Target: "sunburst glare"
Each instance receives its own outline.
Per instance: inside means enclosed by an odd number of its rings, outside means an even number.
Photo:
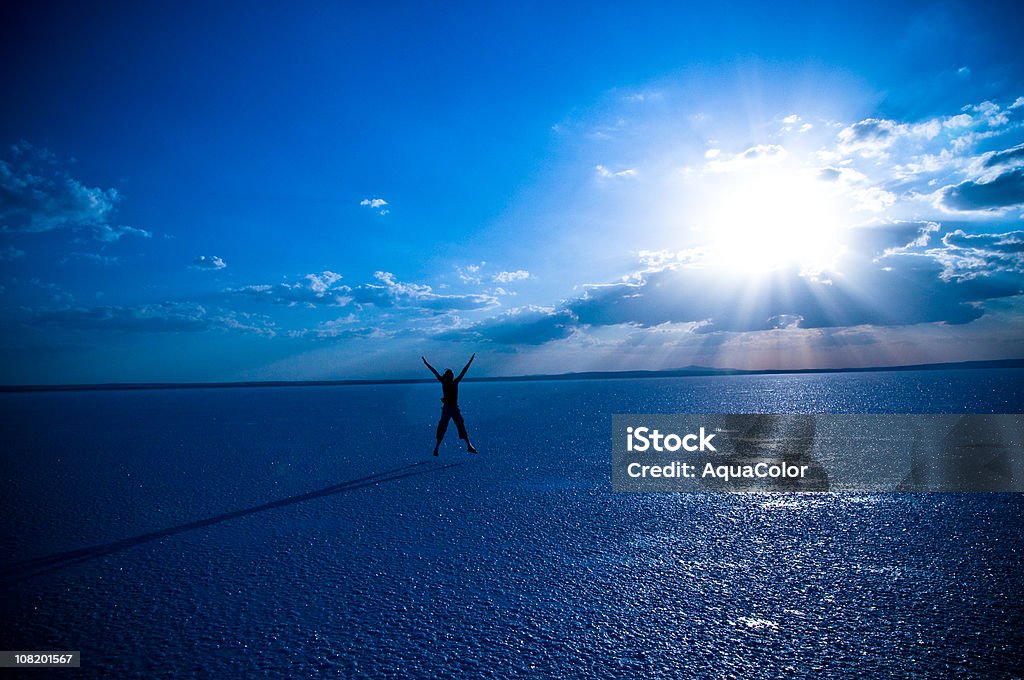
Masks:
[[[817,274],[834,269],[845,248],[840,235],[848,226],[843,202],[831,186],[806,173],[771,167],[727,177],[709,196],[697,232],[707,235],[707,263],[738,276],[761,275],[775,270],[794,267],[808,274]]]

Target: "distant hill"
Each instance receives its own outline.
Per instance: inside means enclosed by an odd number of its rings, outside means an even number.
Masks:
[[[860,373],[869,372],[1024,368],[1024,359],[1009,359],[876,367],[811,369],[753,370],[691,366],[682,368],[661,370],[595,371],[569,373],[490,377],[466,377],[465,382],[507,382],[573,380],[645,379],[654,378],[788,374]],[[434,378],[414,378],[410,379],[368,379],[292,381],[199,382],[177,383],[122,383],[43,385],[0,385],[0,392],[30,392],[53,391],[169,389],[202,388],[322,386],[340,385],[413,384],[434,382]]]
[[[847,368],[787,369],[775,369],[753,370],[691,366],[676,369],[654,370],[600,371],[503,377],[490,377],[473,378],[474,381],[503,381],[625,379],[677,377],[786,374],[854,373],[865,372],[902,371],[1024,368],[1024,359],[1010,359],[1006,360],[992,360],[877,367]]]

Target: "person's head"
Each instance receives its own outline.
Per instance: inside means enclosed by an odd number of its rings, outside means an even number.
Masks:
[[[453,370],[449,368],[444,370],[442,377],[442,380],[447,381],[454,381],[454,375]]]

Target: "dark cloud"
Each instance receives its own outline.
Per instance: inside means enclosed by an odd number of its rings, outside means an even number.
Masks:
[[[105,266],[112,266],[121,264],[122,258],[118,256],[107,255],[103,253],[81,252],[69,252],[68,255],[61,258],[60,261],[62,264],[73,260],[80,261],[89,262]]]
[[[471,339],[507,344],[540,344],[570,336],[578,327],[627,326],[647,330],[674,324],[691,324],[694,335],[708,336],[723,332],[785,331],[794,328],[834,331],[845,328],[899,326],[925,323],[966,324],[985,315],[984,302],[1024,294],[1024,276],[1019,265],[1008,266],[1005,252],[1019,248],[1019,233],[979,236],[975,242],[991,249],[972,248],[968,256],[955,244],[973,238],[955,231],[940,248],[892,251],[882,257],[854,256],[845,261],[842,272],[824,280],[803,275],[795,269],[781,270],[755,282],[726,279],[714,280],[715,271],[694,267],[673,266],[640,272],[621,282],[590,286],[582,296],[565,302],[557,309],[530,309],[508,313],[448,334],[452,339]],[[925,222],[882,225],[871,238],[875,248],[903,245],[937,229],[937,224]]]
[[[838,348],[852,346],[861,346],[878,344],[878,337],[873,333],[867,330],[861,329],[823,329],[819,331],[819,335],[815,338],[815,342],[822,346]]]
[[[633,324],[647,327],[666,323],[699,322],[701,332],[724,331],[762,331],[796,324],[805,329],[869,324],[886,325],[941,321],[962,324],[980,316],[980,311],[964,302],[959,296],[941,295],[935,288],[948,288],[954,284],[940,282],[941,265],[928,257],[919,261],[888,262],[889,272],[878,266],[868,279],[862,274],[828,283],[805,278],[795,270],[776,272],[770,281],[761,281],[757,285],[733,287],[708,281],[708,271],[688,269],[666,270],[645,274],[641,281],[592,288],[582,297],[568,304],[583,325]]]
[[[842,176],[842,172],[839,168],[829,167],[821,168],[818,173],[818,178],[824,181],[838,181]]]
[[[7,231],[28,232],[45,232],[60,229],[86,230],[100,241],[115,241],[126,235],[149,237],[150,233],[142,229],[116,224],[113,220],[116,206],[122,198],[116,188],[89,187],[67,174],[50,152],[36,149],[25,143],[12,148],[12,161],[0,160],[0,228]]]
[[[208,330],[211,326],[211,319],[205,308],[197,304],[165,302],[156,304],[130,307],[105,306],[88,308],[81,307],[39,312],[35,316],[35,323],[79,330],[103,330],[133,332],[184,332]]]
[[[56,310],[41,311],[34,314],[32,320],[35,324],[73,330],[107,331],[132,333],[197,332],[211,330],[227,330],[273,337],[276,333],[274,322],[265,316],[229,311],[211,311],[198,304],[182,302],[164,302],[133,306],[70,307]]]
[[[840,138],[844,141],[872,141],[885,139],[893,135],[894,129],[896,125],[894,121],[883,119],[868,118],[858,122],[844,129],[840,134]]]
[[[553,309],[529,307],[510,311],[506,313],[481,322],[467,328],[446,332],[434,337],[451,340],[470,340],[488,342],[504,345],[538,345],[570,336],[577,324],[573,313],[566,309]]]
[[[1004,150],[992,152],[984,156],[983,167],[994,167],[1002,165],[1015,165],[1024,162],[1024,143]]]
[[[982,182],[967,180],[959,184],[946,187],[942,190],[941,201],[944,206],[951,209],[961,211],[994,210],[1024,204],[1024,168],[1018,168],[1003,173],[988,181]]]

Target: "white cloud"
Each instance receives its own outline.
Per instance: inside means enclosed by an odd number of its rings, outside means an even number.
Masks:
[[[480,273],[481,269],[487,262],[482,261],[478,264],[470,264],[464,267],[456,267],[456,271],[459,278],[463,283],[468,283],[479,284],[482,280]]]
[[[612,171],[605,166],[600,164],[594,167],[597,175],[602,178],[622,178],[633,177],[637,175],[637,169],[629,168],[618,171]]]
[[[300,280],[293,283],[287,281],[276,285],[259,284],[246,286],[240,289],[226,291],[229,294],[246,296],[270,301],[292,307],[300,305],[309,308],[324,306],[345,306],[351,302],[350,287],[340,283],[342,276],[335,272],[328,270],[323,272],[307,274]]]
[[[22,258],[26,255],[25,251],[9,246],[0,249],[0,261],[10,261]]]
[[[203,270],[219,270],[224,268],[227,266],[224,260],[217,256],[209,256],[203,255],[195,258],[191,264],[191,268]]]
[[[788,154],[785,148],[780,145],[770,144],[760,144],[750,148],[727,159],[720,160],[716,156],[706,164],[707,169],[713,172],[729,172],[759,165],[766,165],[777,164],[784,160]]]
[[[923,174],[931,174],[953,170],[961,160],[948,149],[943,149],[937,154],[926,153],[911,159],[902,164],[894,164],[891,168],[891,174],[894,179],[904,179]]]
[[[874,212],[881,212],[894,205],[897,199],[896,195],[893,193],[878,187],[866,187],[868,188],[856,189],[851,192],[855,199],[857,208]]]
[[[383,198],[376,197],[374,198],[366,198],[360,201],[359,205],[367,207],[376,211],[381,215],[386,215],[391,211],[386,207],[390,204]]]
[[[331,290],[332,286],[342,279],[342,275],[332,271],[327,270],[319,274],[308,274],[304,277],[308,283],[309,289],[318,295],[322,295]]]
[[[974,121],[973,117],[965,113],[960,113],[962,114],[955,115],[945,119],[943,122],[944,127],[951,128],[969,127]]]
[[[320,322],[313,328],[289,331],[288,336],[293,337],[313,338],[321,340],[340,340],[358,338],[386,338],[394,336],[394,332],[385,330],[377,326],[372,327],[356,325],[357,317],[351,313],[346,316],[331,320]]]
[[[943,264],[942,279],[947,280],[957,280],[962,281],[991,276],[997,273],[1024,273],[1024,231],[997,233],[968,234],[959,228],[944,235],[942,239],[942,247],[928,249],[926,253]]]
[[[655,251],[647,250],[640,250],[638,253],[638,258],[641,263],[648,267],[658,268],[662,268],[672,261],[676,259],[676,254],[674,251],[662,250]]]
[[[799,133],[805,133],[814,128],[814,124],[804,121],[798,114],[794,113],[784,117],[782,120],[783,125],[780,132],[789,132],[795,129]]]
[[[503,271],[496,274],[492,277],[492,281],[496,283],[507,284],[515,281],[527,279],[531,276],[529,272],[525,270],[517,270],[513,271]]]
[[[970,172],[975,179],[993,179],[1001,172],[1000,168],[1013,167],[1024,165],[1024,144],[1019,144],[1010,148],[987,152],[975,159],[970,168]]]
[[[964,111],[976,113],[991,127],[998,127],[1004,125],[1009,122],[1009,116],[999,105],[991,101],[985,101],[977,105],[970,105],[963,108]]]
[[[72,260],[77,260],[91,262],[105,266],[111,266],[120,264],[122,260],[119,256],[106,255],[102,253],[84,252],[71,252],[60,260],[62,264]]]
[[[269,338],[274,338],[277,334],[276,323],[265,315],[230,311],[212,318],[212,326],[216,328],[247,333]]]
[[[940,134],[944,123],[937,119],[931,119],[914,125],[910,129],[912,134],[923,137],[928,140],[932,140]]]
[[[826,181],[835,181],[846,185],[850,185],[866,183],[868,179],[866,175],[852,168],[845,166],[829,166],[819,170],[818,174],[818,178]]]
[[[677,251],[665,250],[640,250],[637,254],[638,261],[646,267],[642,272],[659,270],[670,268],[690,266],[700,263],[706,258],[707,254],[706,250],[701,248],[691,248]],[[633,274],[622,278],[623,282],[628,281]],[[591,285],[604,285],[602,284],[585,284],[584,288]]]
[[[844,154],[858,153],[864,156],[873,157],[884,156],[887,149],[894,144],[897,138],[908,133],[910,129],[909,125],[887,119],[869,118],[860,121],[843,129],[838,133],[839,149]]]
[[[641,103],[649,101],[656,101],[662,99],[662,93],[658,91],[650,90],[646,91],[643,91],[628,93],[623,96],[623,101],[630,103]]]
[[[379,309],[401,309],[416,310],[421,313],[436,314],[483,309],[500,304],[492,294],[438,294],[427,284],[408,283],[397,280],[393,273],[382,271],[375,272],[373,282],[350,286],[341,283],[342,275],[328,270],[323,272],[307,274],[294,283],[286,282],[275,285],[252,285],[239,289],[225,291],[230,295],[242,295],[286,305],[290,307],[301,306],[308,308],[353,306],[358,312],[369,306]]]
[[[380,308],[394,307],[416,309],[437,313],[460,310],[467,311],[491,307],[499,304],[495,296],[482,294],[450,295],[434,293],[431,285],[399,282],[391,272],[377,271],[374,276],[377,282],[362,284],[351,289],[351,298],[358,305],[368,304]]]
[[[838,167],[830,166],[818,170],[818,178],[825,181],[835,182],[845,193],[853,198],[857,209],[875,212],[880,212],[895,204],[897,197],[894,193],[877,186],[872,186],[868,177],[863,173],[852,168],[843,166]]]

